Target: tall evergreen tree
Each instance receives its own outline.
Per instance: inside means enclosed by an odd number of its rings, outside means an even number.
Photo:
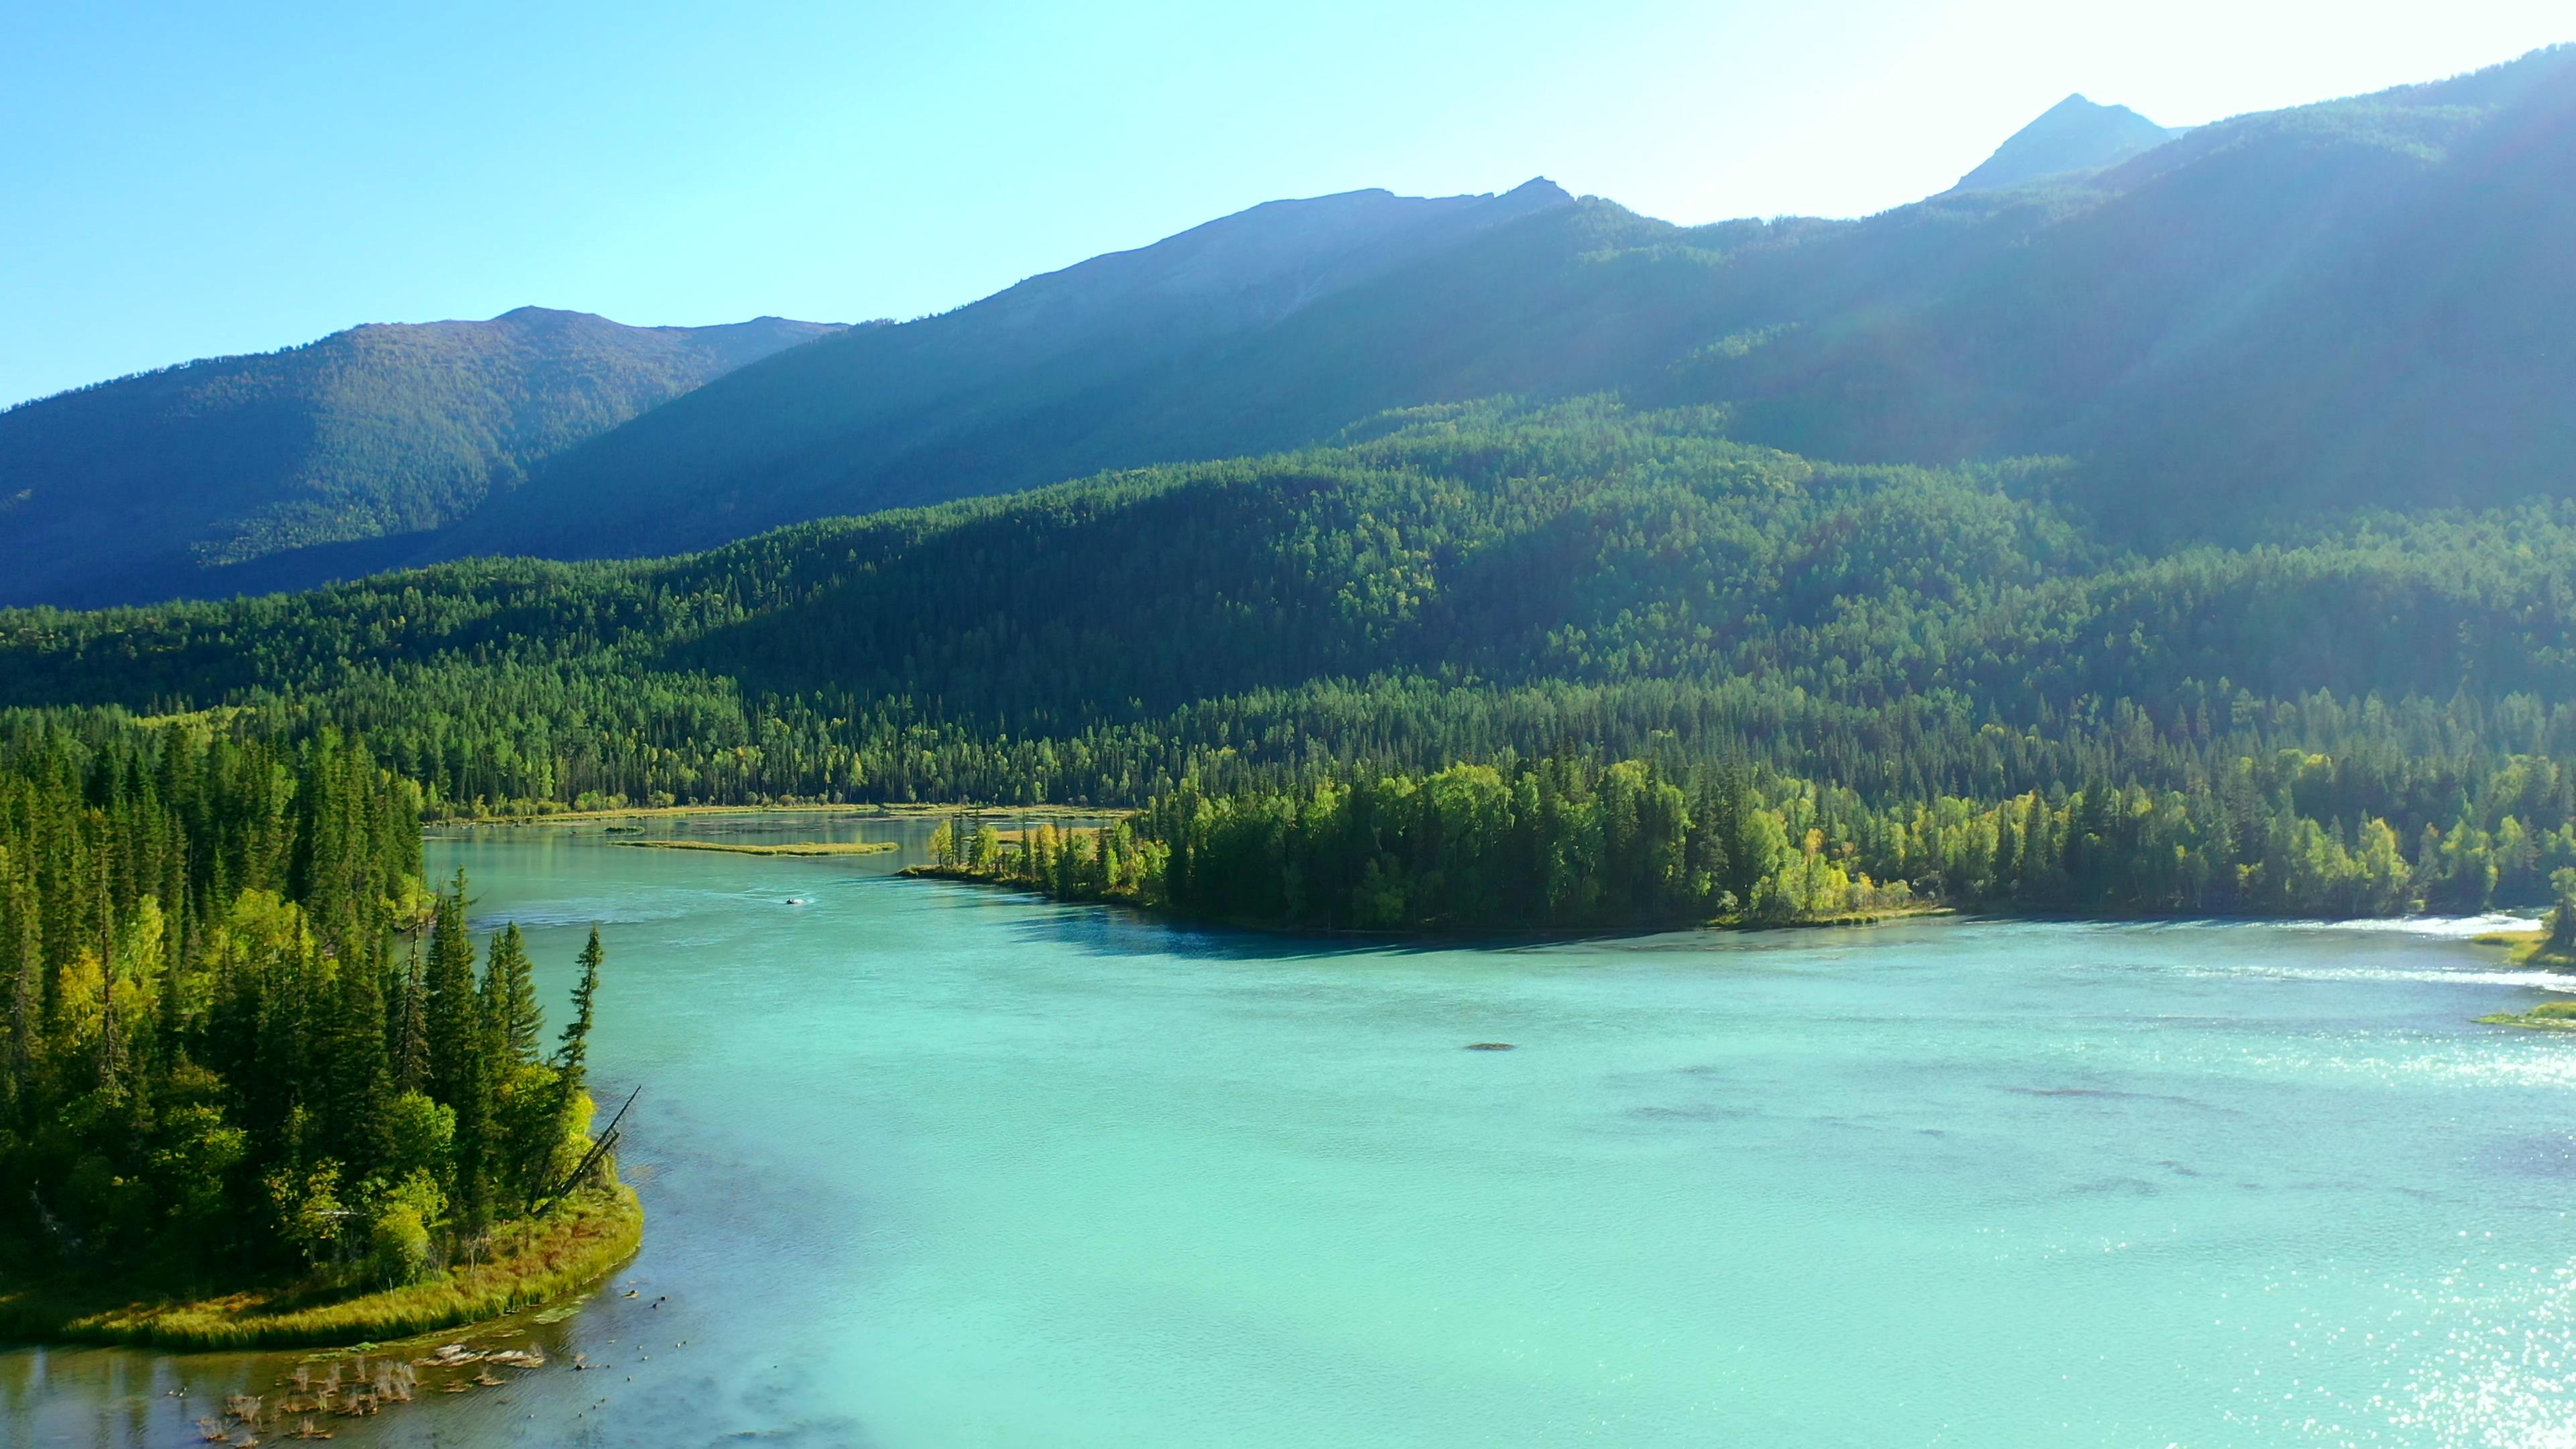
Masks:
[[[577,962],[580,972],[572,996],[572,1014],[561,1035],[555,1057],[560,1093],[567,1106],[587,1088],[587,1045],[593,1022],[594,1004],[605,954],[598,929],[594,924]]]
[[[322,1070],[321,1114],[332,1151],[353,1179],[365,1176],[387,1155],[388,1112],[393,1082],[385,1032],[387,1018],[381,962],[373,955],[337,963],[336,999],[317,1031]]]
[[[388,1056],[395,1089],[399,1092],[425,1091],[430,1086],[430,1055],[427,1026],[426,989],[423,961],[416,945],[395,977],[395,988],[388,1006],[389,1031]]]
[[[519,925],[512,923],[492,939],[485,980],[486,1010],[490,1019],[498,1028],[507,1059],[519,1062],[536,1062],[542,1029],[542,1010],[537,998],[532,966]]]
[[[425,1019],[431,1096],[454,1112],[454,1179],[450,1194],[458,1219],[471,1234],[489,1221],[492,1199],[494,1103],[491,1033],[475,971],[474,952],[466,921],[467,881],[461,868],[438,904],[425,975]]]

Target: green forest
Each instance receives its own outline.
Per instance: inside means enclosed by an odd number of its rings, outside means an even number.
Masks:
[[[332,729],[287,745],[182,723],[148,729],[98,716],[0,720],[0,1182],[0,1262],[22,1273],[163,1294],[281,1282],[323,1295],[401,1287],[486,1252],[494,1230],[548,1205],[589,1149],[586,1056],[602,953],[594,933],[564,1029],[549,1041],[520,932],[505,928],[479,953],[467,926],[464,880],[441,892],[423,887],[419,790]]]
[[[1305,813],[1477,765],[1509,784],[1634,760],[1685,796],[1686,832],[1720,830],[1710,800],[1759,800],[1793,849],[1928,901],[2034,910],[2347,914],[2540,902],[2576,819],[2576,618],[2576,505],[2319,513],[2237,545],[2148,546],[2085,506],[2063,459],[1933,468],[1828,464],[1734,440],[1723,409],[1642,412],[1593,399],[1415,409],[1359,424],[1329,449],[1120,473],[1022,495],[797,526],[696,556],[628,563],[462,562],[285,597],[98,611],[0,613],[0,704],[220,712],[238,728],[298,741],[349,730],[444,817],[651,804],[856,800],[1074,804],[1161,812],[1188,798],[1227,819]],[[1692,916],[1754,911],[1754,853],[1654,908]],[[1367,916],[1313,904],[1226,914]],[[1404,907],[1406,921],[1465,920],[1452,906]]]
[[[2270,761],[2241,761],[2215,789],[2160,791],[2101,784],[2053,798],[2032,792],[1988,804],[1953,796],[1874,809],[1850,791],[1731,766],[1672,772],[1647,759],[1602,765],[1589,755],[1460,765],[1435,772],[1212,798],[1185,787],[1112,827],[1059,831],[1050,823],[1005,835],[973,816],[941,825],[930,873],[1031,888],[1062,899],[1115,901],[1217,921],[1295,930],[1488,933],[1724,924],[1755,926],[1872,919],[1934,905],[2048,914],[2363,916],[2482,908],[2497,899],[2566,898],[2576,857],[2576,823],[2532,829],[2510,814],[2498,833],[2465,822],[2425,832],[2413,859],[2384,817],[2337,817],[2329,827],[2310,813],[2331,785],[2332,761],[2292,751]]]

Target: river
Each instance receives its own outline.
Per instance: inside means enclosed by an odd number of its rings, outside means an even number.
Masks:
[[[623,1163],[650,1212],[645,1252],[573,1315],[489,1337],[549,1348],[549,1367],[333,1429],[352,1444],[1035,1446],[1851,1446],[2576,1445],[2575,1039],[2473,1024],[2576,981],[2510,970],[2448,928],[1924,922],[1870,930],[1667,936],[1478,950],[1339,946],[1187,929],[971,887],[891,879],[892,858],[785,859],[615,848],[596,830],[469,831],[432,841],[432,867],[471,872],[477,925],[523,924],[557,1015],[583,933],[597,921],[611,950],[592,1062],[604,1090],[640,1084]],[[291,1357],[0,1349],[0,1438],[12,1445],[189,1445],[215,1394],[274,1382]],[[700,837],[813,838],[814,820],[723,820],[679,827]],[[926,825],[837,826],[903,838],[917,859]]]

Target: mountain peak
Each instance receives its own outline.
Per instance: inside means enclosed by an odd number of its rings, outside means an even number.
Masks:
[[[1951,188],[1952,193],[2009,187],[2050,176],[2099,170],[2173,138],[2181,129],[2162,127],[2124,106],[2098,104],[2077,92],[2066,97],[2008,138],[1990,157]]]
[[[1534,209],[1538,207],[1573,201],[1573,196],[1553,180],[1543,177],[1535,177],[1501,196],[1501,200],[1511,203],[1517,208]]]
[[[522,305],[498,315],[492,321],[531,324],[538,323],[601,320],[594,314],[534,305]]]

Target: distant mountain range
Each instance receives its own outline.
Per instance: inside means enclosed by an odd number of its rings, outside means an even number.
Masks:
[[[72,403],[148,383],[173,392],[208,363],[0,414],[0,505],[47,521],[39,540],[0,542],[0,600],[88,601],[302,583],[392,564],[474,555],[643,556],[700,548],[800,520],[1012,490],[1107,470],[1354,441],[1387,411],[1511,394],[1528,400],[1615,392],[1634,406],[1711,408],[1731,435],[1827,459],[1930,463],[2034,453],[2071,458],[2049,486],[2135,543],[2259,534],[2287,515],[2322,509],[2478,504],[2576,489],[2576,273],[2576,49],[2561,47],[2465,77],[2170,132],[2125,109],[2070,97],[2015,135],[1949,192],[1860,221],[1779,218],[1679,228],[1537,180],[1503,195],[1422,199],[1365,192],[1257,207],[1142,249],[1094,259],[937,317],[749,348],[619,415],[592,404],[549,426],[551,391],[513,382],[516,409],[415,386],[381,426],[332,432],[329,469],[288,464],[323,431],[282,402],[263,447],[210,455],[180,446],[190,410],[74,412]],[[103,480],[96,505],[36,507],[84,477]],[[146,535],[195,572],[137,572]],[[16,441],[45,408],[44,448]]]
[[[259,565],[295,549],[364,557],[348,545],[425,533],[462,517],[493,492],[517,486],[542,460],[748,363],[841,329],[771,317],[715,328],[627,327],[596,316],[526,307],[491,320],[360,326],[283,352],[209,359],[88,387],[0,411],[0,602],[94,603],[256,587],[273,577],[292,582],[317,561],[309,553],[289,570]]]
[[[1372,190],[1257,206],[1137,250],[1097,257],[937,317],[853,333],[769,362],[593,442],[442,539],[438,557],[525,551],[567,557],[664,553],[705,546],[802,519],[1037,486],[1096,469],[1246,451],[1246,443],[1297,442],[1371,411],[1334,404],[1319,412],[1291,396],[1217,394],[1208,389],[1209,372],[1297,330],[1288,324],[1354,295],[1380,297],[1412,268],[1441,266],[1499,227],[1570,204],[1565,191],[1541,179],[1503,195],[1412,199]]]

